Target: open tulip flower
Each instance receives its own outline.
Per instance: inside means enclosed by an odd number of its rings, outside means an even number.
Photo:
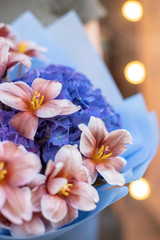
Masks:
[[[13,52],[9,52],[9,45],[7,41],[3,38],[0,38],[0,78],[3,77],[3,76],[7,70],[11,68],[17,64],[20,63],[24,65],[28,68],[30,68],[31,64],[30,59],[27,55],[20,53]]]
[[[13,83],[12,82],[8,83],[4,83],[0,84],[0,100],[5,104],[11,107],[21,111],[17,114],[11,119],[10,124],[23,136],[30,139],[34,138],[38,125],[38,118],[49,118],[54,117],[58,115],[66,115],[71,114],[79,110],[81,106],[76,106],[69,101],[70,100],[62,99],[52,100],[56,98],[59,94],[63,85],[57,81],[53,81],[37,78],[33,82],[31,88],[25,83],[20,81]]]
[[[36,43],[27,41],[21,41],[17,43],[15,50],[16,51],[23,54],[33,57],[33,56],[38,57],[42,57],[41,53],[39,52],[45,52],[48,50],[44,47],[40,46],[39,47]]]
[[[58,151],[55,157],[55,163],[51,160],[48,162],[45,173],[46,177],[46,183],[40,186],[37,190],[33,192],[33,204],[36,208],[36,212],[41,210],[42,216],[52,223],[52,227],[56,229],[64,225],[68,224],[78,217],[78,210],[86,211],[90,211],[96,208],[96,204],[99,200],[98,194],[95,188],[86,182],[83,181],[81,177],[83,175],[81,167],[82,165],[82,159],[81,155],[76,146],[65,145]],[[85,171],[85,169],[82,170]]]
[[[3,215],[4,219],[7,218],[11,222],[15,224],[22,224],[24,220],[29,222],[32,218],[31,190],[27,187],[23,188],[22,187],[30,182],[41,169],[41,163],[39,158],[36,154],[29,152],[21,145],[16,145],[15,143],[7,141],[3,141],[5,142],[0,142],[0,214]],[[1,226],[9,223],[0,218],[0,224]]]
[[[128,131],[122,129],[113,131],[109,133],[106,128],[103,122],[100,118],[92,117],[91,116],[88,126],[84,124],[79,124],[79,128],[82,132],[80,140],[80,150],[83,155],[83,165],[87,167],[90,172],[92,183],[94,183],[97,177],[98,173],[110,184],[114,185],[118,185],[122,186],[125,182],[124,176],[120,173],[126,164],[126,160],[122,157],[119,156],[127,149],[126,144],[132,144],[132,137]]]

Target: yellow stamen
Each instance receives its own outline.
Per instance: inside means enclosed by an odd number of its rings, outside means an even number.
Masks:
[[[103,154],[105,153],[104,150],[106,151],[108,151],[108,146],[104,149],[104,145],[102,145],[97,154],[95,154],[92,160],[94,164],[95,163],[96,164],[102,162],[103,160],[107,160],[112,154],[113,153]]]
[[[4,180],[6,173],[7,175],[7,171],[8,170],[4,169],[4,162],[0,162],[0,181]]]
[[[17,44],[18,52],[21,53],[25,53],[27,51],[28,47],[28,43],[24,42],[20,42]]]
[[[44,100],[44,95],[40,96],[42,95],[36,91],[33,96],[32,98],[31,105],[30,107],[32,111],[34,111],[38,109],[42,104]]]
[[[74,186],[71,184],[66,184],[60,189],[59,193],[65,196],[68,196],[70,191],[70,188],[68,188]]]

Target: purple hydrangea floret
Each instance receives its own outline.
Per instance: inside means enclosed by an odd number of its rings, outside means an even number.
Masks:
[[[20,78],[13,81],[18,81],[17,80],[26,82],[30,86],[35,78],[42,78],[50,80],[57,80],[62,83],[62,89],[60,94],[57,98],[70,100],[73,103],[81,106],[81,110],[71,115],[63,116],[58,116],[53,118],[47,119],[40,119],[38,128],[35,139],[41,147],[41,156],[46,163],[49,159],[53,159],[57,151],[65,144],[79,144],[80,136],[81,133],[78,127],[78,124],[83,123],[87,125],[91,116],[100,117],[104,122],[108,131],[111,131],[120,128],[120,117],[114,110],[111,106],[102,95],[100,89],[95,89],[87,77],[71,68],[59,65],[49,65],[48,67],[37,69],[30,71],[21,78]]]

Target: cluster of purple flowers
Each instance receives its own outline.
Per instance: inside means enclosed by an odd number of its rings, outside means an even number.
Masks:
[[[94,89],[90,81],[85,76],[80,73],[74,72],[76,71],[72,69],[64,66],[50,65],[45,68],[35,69],[26,73],[22,78],[16,79],[13,81],[21,81],[25,82],[30,86],[35,78],[42,78],[50,80],[57,80],[62,83],[62,90],[60,94],[57,98],[62,99],[67,99],[71,101],[76,105],[81,105],[81,110],[71,115],[54,117],[55,118],[44,119],[40,119],[38,129],[35,138],[35,142],[26,139],[21,137],[11,126],[7,125],[8,132],[4,133],[3,127],[2,130],[2,135],[6,135],[3,138],[9,140],[8,135],[14,138],[14,142],[23,144],[25,147],[27,146],[29,150],[36,151],[31,147],[36,147],[38,142],[39,145],[42,159],[46,162],[50,159],[54,159],[56,153],[63,145],[70,144],[79,144],[80,136],[81,133],[78,127],[78,124],[83,123],[87,125],[91,116],[99,117],[103,120],[109,132],[114,130],[120,128],[120,118],[118,114],[114,110],[106,101],[102,95],[100,89]],[[9,119],[15,114],[6,112],[3,115],[7,114]]]

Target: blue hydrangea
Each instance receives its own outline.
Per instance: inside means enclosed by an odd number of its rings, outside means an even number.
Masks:
[[[78,124],[83,123],[87,125],[91,116],[100,117],[104,122],[108,131],[111,131],[120,128],[120,117],[102,95],[100,89],[95,89],[87,77],[71,68],[59,65],[49,65],[48,67],[37,69],[30,71],[21,78],[14,80],[15,81],[20,80],[26,82],[30,87],[34,79],[38,77],[50,80],[57,80],[62,83],[62,90],[60,94],[57,98],[66,99],[70,100],[73,103],[81,106],[81,110],[71,115],[63,116],[58,116],[53,118],[47,119],[40,119],[38,129],[35,138],[41,147],[41,156],[46,163],[50,159],[54,159],[54,157],[59,148],[65,144],[79,144],[80,136],[81,132],[78,128]]]

